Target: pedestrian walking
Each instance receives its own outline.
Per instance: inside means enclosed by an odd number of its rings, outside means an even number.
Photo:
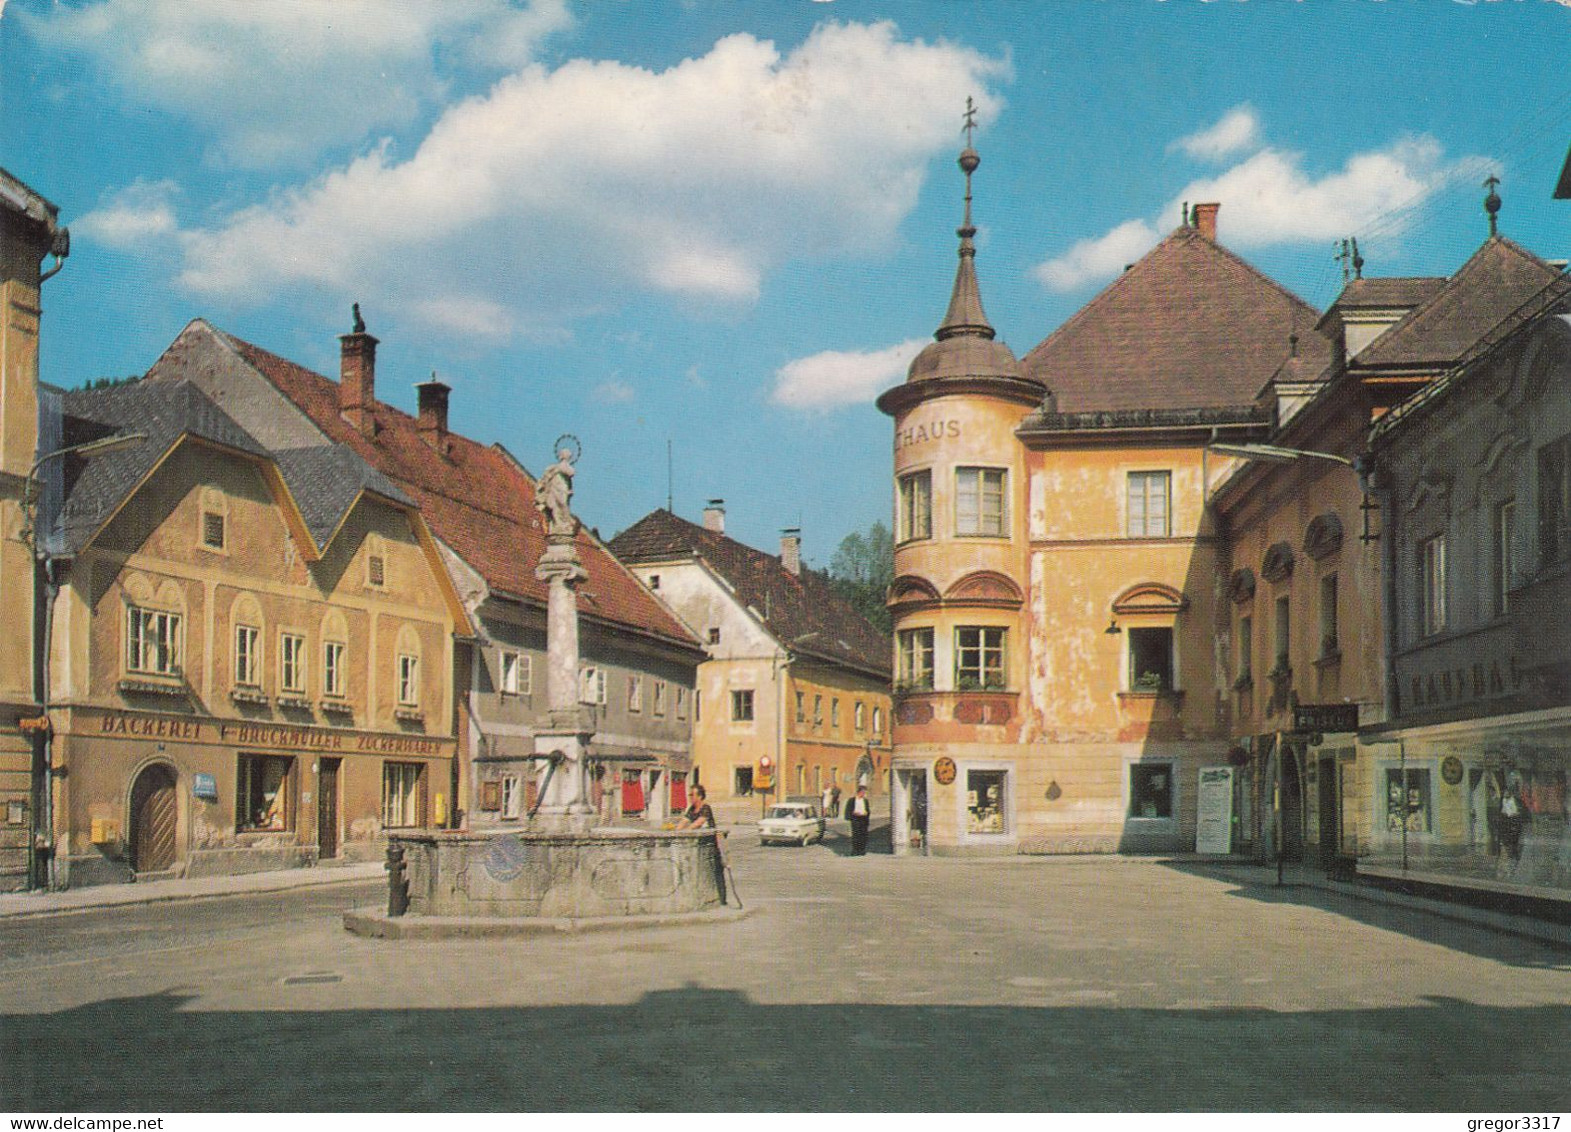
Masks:
[[[865,855],[867,844],[871,812],[871,807],[865,785],[858,787],[856,794],[847,804],[846,811],[850,822],[852,838],[852,855]]]
[[[829,812],[827,816],[834,817],[839,817],[840,811],[841,791],[837,783],[831,785],[831,791]]]
[[[826,785],[823,789],[821,799],[821,816],[827,818],[831,816],[831,806],[833,798],[832,787]]]

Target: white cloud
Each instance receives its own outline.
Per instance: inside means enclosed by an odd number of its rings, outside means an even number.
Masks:
[[[118,248],[146,247],[162,238],[172,237],[179,229],[173,201],[179,189],[173,180],[148,181],[139,179],[130,186],[105,196],[97,208],[73,222],[72,229],[79,236]]]
[[[1383,149],[1352,155],[1340,169],[1317,179],[1305,171],[1303,154],[1265,148],[1216,176],[1192,181],[1163,208],[1161,216],[1177,218],[1182,202],[1220,202],[1219,239],[1229,247],[1245,249],[1319,241],[1366,232],[1377,223],[1383,235],[1398,235],[1405,229],[1414,206],[1438,190],[1489,165],[1489,160],[1478,156],[1446,161],[1441,145],[1430,136],[1402,138]],[[1079,241],[1067,252],[1037,265],[1033,272],[1047,287],[1062,291],[1115,276],[1123,266],[1156,244],[1160,236],[1159,224],[1137,218],[1124,222],[1101,237]]]
[[[631,402],[636,398],[636,390],[626,383],[618,380],[607,380],[596,385],[590,393],[593,400],[603,404],[614,404]]]
[[[826,351],[790,362],[777,370],[771,401],[796,409],[827,409],[871,400],[884,390],[903,381],[911,362],[929,340],[912,339],[878,351]]]
[[[1144,220],[1129,220],[1100,237],[1079,241],[1061,256],[1037,265],[1033,272],[1040,281],[1054,291],[1071,291],[1088,281],[1108,278],[1117,274],[1124,266],[1137,260],[1160,241],[1160,233]]]
[[[544,38],[572,23],[563,0],[162,0],[102,0],[79,7],[53,6],[43,14],[24,13],[24,22],[38,40],[54,49],[88,55],[102,75],[138,100],[183,115],[214,136],[218,154],[234,165],[260,166],[309,156],[328,146],[359,142],[376,130],[407,124],[421,108],[438,100],[453,68],[473,67],[496,74],[527,64]]]
[[[304,287],[324,289],[442,329],[459,329],[465,296],[482,294],[503,305],[515,324],[564,323],[644,289],[710,305],[752,302],[772,266],[803,256],[854,254],[887,246],[913,205],[930,158],[955,144],[955,107],[975,93],[985,122],[999,105],[986,86],[1006,65],[953,45],[900,40],[893,25],[824,24],[789,55],[746,34],[723,38],[706,54],[658,72],[606,61],[574,60],[554,70],[532,65],[445,112],[413,155],[399,162],[386,145],[308,183],[183,235],[182,286],[204,297],[259,303]],[[509,321],[490,311],[484,322],[498,328]]]
[[[1244,104],[1230,110],[1214,125],[1173,142],[1169,148],[1181,150],[1192,157],[1203,160],[1218,160],[1257,146],[1260,140],[1260,127],[1257,114],[1251,106]]]

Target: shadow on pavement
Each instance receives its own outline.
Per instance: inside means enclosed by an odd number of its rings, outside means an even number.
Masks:
[[[852,841],[848,823],[842,821],[828,825],[823,845],[838,856],[845,857],[852,857]],[[893,855],[890,825],[871,825],[866,849],[868,855]]]
[[[1510,936],[1488,926],[1447,919],[1432,910],[1380,902],[1378,890],[1372,889],[1369,898],[1308,884],[1288,882],[1278,887],[1273,880],[1261,880],[1236,866],[1184,861],[1163,861],[1164,868],[1238,885],[1229,895],[1258,902],[1314,908],[1383,930],[1391,931],[1513,966],[1571,970],[1571,949],[1550,941]]]
[[[756,1003],[737,991],[688,985],[625,1005],[463,1009],[207,1011],[181,991],[101,1002],[48,1015],[0,1015],[0,1106],[14,1111],[405,1110],[1308,1111],[1323,1110],[1483,1111],[1497,1108],[1508,1080],[1512,1112],[1571,1109],[1571,1007],[1499,1008],[1434,997],[1410,1007],[1283,1012],[1260,1009],[1153,1009]],[[61,1050],[70,1050],[78,1071],[62,1071]]]

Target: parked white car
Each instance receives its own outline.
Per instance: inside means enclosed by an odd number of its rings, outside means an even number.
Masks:
[[[815,840],[822,840],[825,830],[825,823],[813,802],[787,802],[771,805],[759,824],[760,843],[796,843],[804,846]]]

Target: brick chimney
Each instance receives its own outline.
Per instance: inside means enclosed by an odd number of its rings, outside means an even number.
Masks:
[[[799,528],[789,528],[781,530],[780,557],[783,566],[791,575],[800,576],[801,568],[801,536]]]
[[[375,403],[375,357],[378,339],[367,334],[357,302],[354,306],[353,332],[339,337],[341,348],[340,407],[343,417],[361,433],[370,436],[374,431],[374,420],[372,413]]]
[[[446,440],[448,429],[448,411],[450,387],[437,379],[434,370],[430,381],[417,383],[418,407],[417,430],[422,439],[435,448],[442,450]]]
[[[703,512],[703,526],[705,530],[724,535],[725,527],[725,508],[723,499],[710,499]]]
[[[1194,220],[1194,225],[1201,235],[1214,242],[1217,238],[1217,216],[1221,203],[1201,203],[1193,206],[1192,213]]]

